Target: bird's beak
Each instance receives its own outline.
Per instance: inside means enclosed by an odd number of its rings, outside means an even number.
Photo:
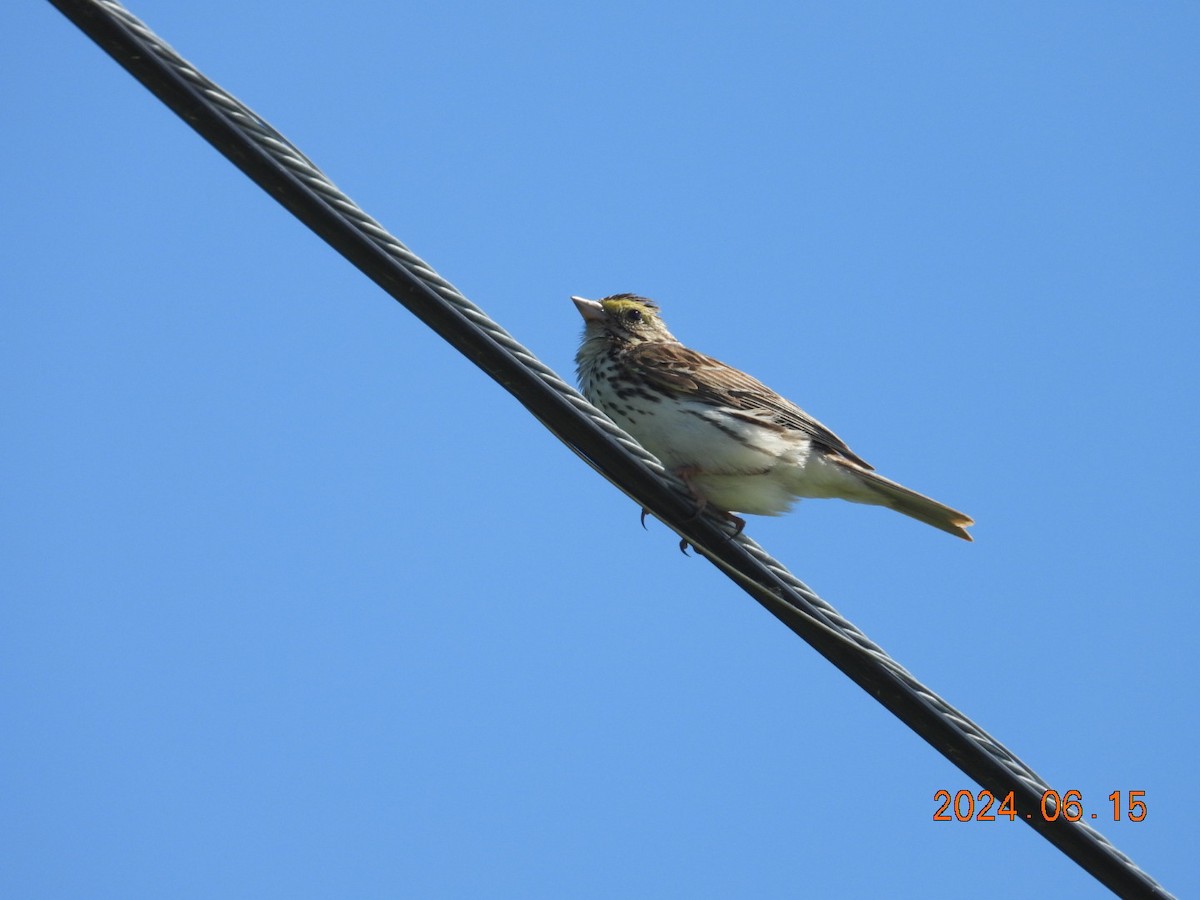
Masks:
[[[584,320],[590,322],[603,322],[606,318],[606,314],[600,302],[573,295],[571,298]]]

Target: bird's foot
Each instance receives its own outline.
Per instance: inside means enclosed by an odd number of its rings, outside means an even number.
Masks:
[[[694,466],[681,466],[672,470],[672,474],[682,481],[697,504],[695,511],[688,521],[697,521],[706,511],[710,511],[718,517],[733,525],[735,530],[726,539],[731,540],[741,534],[745,527],[746,523],[744,519],[730,512],[710,505],[708,499],[695,485],[692,480],[694,476],[702,474],[702,470]],[[685,539],[680,539],[680,549],[686,556],[689,542]]]
[[[696,521],[707,510],[735,526],[735,531],[728,537],[731,539],[741,534],[745,527],[746,523],[744,519],[728,511],[720,509],[714,506],[710,507],[707,497],[698,490],[691,479],[703,472],[699,468],[690,466],[675,468],[672,473],[683,481],[693,498],[697,503],[697,507],[689,521]]]
[[[727,539],[732,540],[742,533],[746,525],[745,519],[730,512],[724,511],[720,511],[722,517],[726,519],[730,524],[734,525],[735,529],[732,534],[728,535]]]
[[[732,540],[742,533],[745,527],[746,523],[744,519],[732,513],[717,509],[714,506],[711,511],[730,524],[734,525],[735,529],[732,533],[726,535],[726,541]],[[686,538],[681,538],[679,545],[680,551],[686,556],[691,555],[686,551],[690,544]],[[700,513],[698,511],[689,522],[699,517]]]
[[[718,517],[734,526],[734,531],[727,535],[727,540],[731,540],[741,534],[746,524],[744,519],[730,512],[710,505],[707,498],[696,488],[691,479],[702,472],[699,468],[691,466],[683,466],[672,469],[670,473],[681,480],[696,503],[696,508],[687,521],[693,522],[699,519],[706,511],[710,511]],[[646,518],[651,511],[644,507],[640,511],[640,524],[646,530]],[[690,542],[685,538],[680,540],[679,547],[680,551],[687,555]]]

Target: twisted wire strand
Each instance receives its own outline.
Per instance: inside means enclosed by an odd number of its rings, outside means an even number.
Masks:
[[[985,786],[1016,789],[1025,805],[1040,799],[1050,786],[1005,746],[920,681],[744,533],[730,538],[727,524],[709,517],[694,519],[688,493],[661,463],[452,285],[346,196],[298,149],[259,116],[200,72],[116,0],[49,0],[54,5],[260,185],[267,187],[239,155],[245,149],[224,145],[191,116],[185,116],[172,86],[159,79],[180,78],[203,104],[316,197],[344,223],[379,249],[426,293],[454,310],[465,327],[475,330],[504,356],[483,361],[456,340],[450,341],[495,378],[579,456],[659,518],[977,782]],[[1167,891],[1096,830],[1082,822],[1040,820],[1040,811],[1028,823],[1103,883],[1122,896],[1171,897]],[[527,390],[532,382],[514,383],[529,373],[562,401],[555,407],[534,403]],[[322,231],[296,209],[302,201],[270,193],[324,238]],[[428,311],[403,298],[377,274],[367,273],[417,314]],[[361,268],[365,268],[340,246],[336,247]],[[586,423],[559,417],[582,416]]]

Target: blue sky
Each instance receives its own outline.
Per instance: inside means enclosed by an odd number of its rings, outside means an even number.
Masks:
[[[251,184],[44,2],[4,7],[7,131],[3,154],[5,284],[0,346],[3,565],[0,569],[0,893],[20,897],[283,896],[1103,896],[1096,882],[1019,823],[933,823],[934,793],[975,785],[703,561],[679,555],[672,535],[577,460],[509,397]],[[274,123],[369,212],[568,378],[581,325],[567,296],[636,291],[655,297],[681,340],[755,374],[826,422],[882,472],[975,516],[973,546],[880,509],[810,500],[787,518],[750,520],[748,532],[934,689],[967,712],[1061,790],[1078,789],[1102,832],[1178,895],[1196,893],[1196,790],[1197,361],[1200,225],[1200,9],[1191,3],[763,4],[733,11],[674,4],[184,4],[145,0],[130,7],[195,65]],[[1144,789],[1147,820],[1112,823],[1106,795]]]

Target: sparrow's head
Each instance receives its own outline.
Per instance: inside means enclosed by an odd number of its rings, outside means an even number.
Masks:
[[[585,340],[601,338],[622,343],[639,343],[649,341],[676,341],[663,322],[657,305],[653,300],[633,294],[614,295],[595,301],[576,296],[571,298],[585,321]]]

